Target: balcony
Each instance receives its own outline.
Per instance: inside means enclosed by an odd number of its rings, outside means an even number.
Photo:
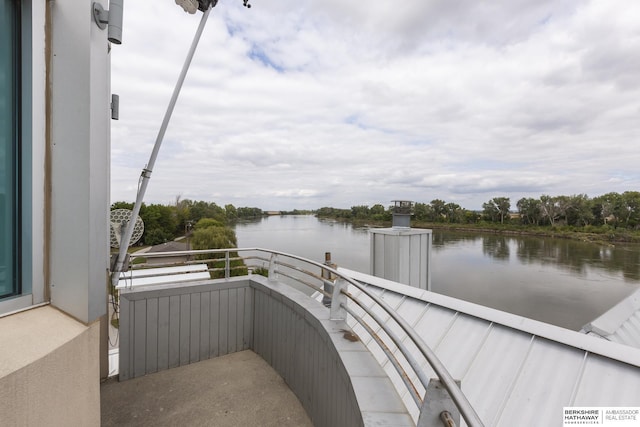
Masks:
[[[221,384],[207,378],[210,364],[249,354],[265,362],[287,386],[314,426],[359,425],[441,426],[462,423],[469,426],[488,425],[559,425],[564,407],[635,407],[640,389],[640,349],[624,345],[342,268],[338,269],[281,252],[253,248],[149,254],[123,278],[120,293],[120,380],[128,380],[112,387],[129,387],[126,382],[143,381],[168,374],[182,377],[183,368],[199,369],[192,380],[151,383],[150,399],[163,396],[166,387],[179,381],[189,387],[178,394],[185,397],[176,412],[192,407],[211,406],[206,395],[203,403],[193,406],[191,401]],[[145,399],[133,386],[131,417],[143,415],[139,406]],[[224,414],[241,411],[230,407],[219,413],[214,406],[208,415],[224,426]],[[273,403],[277,416],[294,405]],[[273,415],[256,415],[271,423]],[[174,271],[173,279],[167,284],[167,271]],[[194,278],[204,272],[213,278]],[[241,409],[248,416],[256,409]],[[266,406],[256,401],[257,408]]]
[[[328,266],[280,252],[253,248],[241,249],[144,254],[131,271],[123,274],[119,291],[119,357],[120,381],[102,385],[103,408],[119,407],[111,414],[103,410],[103,424],[119,424],[122,418],[140,420],[140,424],[164,422],[170,424],[197,407],[196,415],[215,420],[218,425],[253,424],[252,417],[283,426],[278,417],[290,418],[292,426],[307,423],[318,426],[349,425],[442,425],[443,421],[468,417],[467,425],[481,425],[458,385],[400,316],[381,299],[361,284]],[[392,379],[364,342],[379,346],[395,373]],[[256,375],[240,375],[252,365],[261,365],[260,374],[269,379],[277,374],[282,380],[260,385]],[[229,381],[218,377],[231,370],[241,373],[233,383],[237,398],[229,398]],[[184,280],[204,266],[213,279]],[[433,362],[440,381],[426,376],[422,366]],[[421,409],[430,405],[437,409],[427,421]],[[428,388],[441,390],[429,394],[429,402],[424,397]],[[265,398],[277,400],[262,402],[254,398],[257,394]],[[173,271],[173,280],[167,283],[168,271]],[[235,416],[249,417],[236,423]],[[180,396],[179,403],[169,396]],[[420,354],[409,351],[408,344]]]

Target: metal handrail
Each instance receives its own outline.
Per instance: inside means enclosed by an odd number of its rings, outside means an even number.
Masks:
[[[433,351],[412,328],[391,306],[361,283],[341,273],[337,270],[325,264],[280,251],[254,247],[255,248],[236,248],[144,253],[140,254],[131,254],[131,258],[153,258],[200,255],[215,253],[225,253],[225,258],[214,259],[218,262],[225,261],[225,277],[228,278],[229,272],[230,252],[261,252],[271,254],[271,259],[256,257],[266,262],[270,262],[269,270],[283,275],[311,287],[318,292],[328,296],[332,296],[322,289],[277,269],[278,265],[309,275],[315,279],[326,283],[326,280],[306,270],[291,264],[279,262],[276,257],[281,256],[306,263],[327,271],[358,289],[372,300],[390,316],[410,339],[435,372],[468,425],[472,427],[479,427],[484,425],[480,418],[449,372]],[[341,289],[340,292],[361,307],[386,332],[396,345],[418,377],[423,386],[427,388],[429,380],[407,349],[378,316],[363,303],[345,289]],[[141,268],[132,265],[133,269]],[[202,259],[195,262],[203,262]]]

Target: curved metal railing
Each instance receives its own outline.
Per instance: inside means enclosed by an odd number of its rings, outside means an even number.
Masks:
[[[400,337],[395,333],[388,323],[377,314],[359,297],[350,292],[348,286],[352,286],[373,301],[376,306],[381,308],[400,328],[435,372],[469,427],[483,426],[482,421],[454,379],[433,351],[404,319],[385,301],[361,283],[345,275],[328,265],[284,252],[259,248],[233,248],[231,249],[219,249],[131,254],[130,271],[162,267],[173,267],[206,263],[212,278],[226,278],[255,272],[268,273],[269,280],[283,281],[282,277],[305,286],[331,299],[331,318],[346,318],[347,314],[360,324],[380,347],[399,375],[418,408],[422,406],[423,398],[398,359],[389,346],[363,317],[349,306],[347,299],[352,301],[381,328],[391,340],[416,375],[425,391],[430,380],[416,359]],[[136,277],[153,277],[157,275],[151,270],[148,275],[140,274]],[[308,270],[309,265],[320,269],[320,274]],[[130,278],[125,271],[121,276],[121,280]],[[176,281],[180,280],[178,275],[183,273],[176,273]],[[179,261],[169,261],[178,256]],[[239,253],[248,253],[241,257]],[[286,262],[280,258],[287,258]]]

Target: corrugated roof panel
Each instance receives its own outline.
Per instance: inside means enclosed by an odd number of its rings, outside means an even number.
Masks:
[[[428,310],[429,304],[426,304],[422,301],[416,300],[412,298],[404,298],[402,305],[398,309],[402,314],[403,318],[414,328],[417,323],[424,315],[427,310]]]
[[[507,404],[494,425],[505,426],[526,425],[535,420],[537,425],[544,426],[557,425],[562,413],[562,409],[570,399],[581,370],[581,362],[584,357],[584,352],[561,344],[538,338],[533,342],[516,380],[514,386],[508,397]]]
[[[466,374],[461,380],[461,387],[482,420],[488,425],[492,425],[507,400],[511,389],[527,356],[532,339],[530,335],[516,330],[493,324],[487,337],[471,364]]]
[[[599,355],[589,354],[586,361],[584,371],[572,406],[640,406],[640,371],[638,367],[615,361]]]
[[[436,349],[446,333],[453,323],[455,319],[456,312],[437,306],[431,304],[414,328],[429,347]]]
[[[489,322],[479,322],[478,319],[460,313],[456,318],[452,326],[436,350],[436,354],[443,362],[454,378],[461,380],[469,369],[472,362],[474,360],[491,330]]]

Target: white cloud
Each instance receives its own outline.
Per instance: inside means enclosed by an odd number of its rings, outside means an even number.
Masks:
[[[403,3],[384,1],[366,3],[331,0],[290,0],[254,1],[251,9],[243,8],[240,1],[222,0],[213,10],[178,101],[147,191],[147,202],[170,202],[177,196],[272,210],[383,203],[399,198],[427,202],[438,197],[473,209],[494,196],[535,197],[544,194],[602,194],[612,191],[638,190],[640,179],[637,173],[640,101],[640,4],[631,0],[458,2],[409,0]],[[121,119],[112,126],[112,200],[133,200],[140,171],[146,163],[180,69],[202,14],[186,15],[171,2],[138,1],[126,3],[122,45],[112,47],[112,91],[121,95]]]

